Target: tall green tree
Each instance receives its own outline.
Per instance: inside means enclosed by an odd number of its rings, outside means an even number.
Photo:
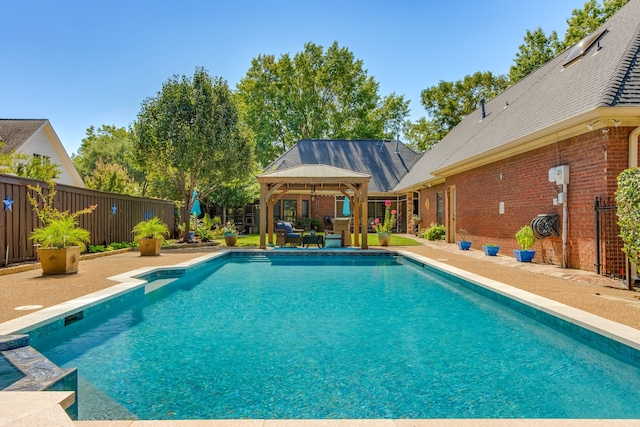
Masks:
[[[183,202],[181,216],[186,222],[186,230],[190,228],[189,213],[193,205],[192,194],[197,189],[200,197],[205,198],[221,185],[252,172],[252,147],[248,132],[241,127],[237,108],[227,83],[220,78],[212,78],[204,68],[196,68],[193,77],[175,76],[166,81],[157,96],[147,99],[143,102],[134,127],[135,133],[133,141],[134,152],[138,161],[146,170],[158,176],[166,176],[165,183],[170,184]]]
[[[420,124],[420,128],[413,127],[414,131],[421,130],[426,133],[420,137],[425,141],[439,141],[466,116],[478,108],[482,99],[488,100],[496,96],[508,87],[508,79],[501,75],[494,75],[491,71],[477,72],[462,79],[454,82],[440,81],[438,85],[425,89],[421,93],[421,101],[428,114],[428,118]]]
[[[256,157],[264,167],[301,139],[308,138],[362,139],[369,138],[392,138],[408,114],[408,101],[394,94],[382,98],[379,94],[379,84],[364,70],[362,61],[355,59],[353,53],[334,42],[326,51],[320,46],[310,43],[305,44],[303,51],[296,54],[293,58],[287,54],[282,55],[277,61],[273,55],[261,55],[252,60],[252,65],[237,87],[237,94],[242,106],[243,118],[256,136]]]
[[[556,56],[560,43],[559,44],[557,33],[553,30],[548,37],[539,26],[534,32],[527,30],[524,40],[524,44],[519,46],[519,50],[516,54],[515,63],[510,69],[509,73],[510,85],[514,84]]]
[[[141,193],[139,186],[128,174],[124,166],[116,163],[105,163],[99,158],[92,173],[85,178],[85,185],[89,188],[101,191],[139,196]]]
[[[630,0],[605,0],[602,4],[596,0],[588,0],[582,9],[573,9],[571,17],[567,20],[568,28],[562,43],[562,48],[559,52],[572,46],[588,35],[592,33],[602,26],[607,20],[626,4]]]
[[[26,156],[19,155],[16,158],[15,169],[14,171],[16,175],[23,177],[49,182],[56,179],[60,176],[60,169],[59,165],[45,161],[41,157],[31,156],[26,160]]]
[[[421,117],[416,122],[406,121],[403,125],[403,129],[404,141],[407,146],[418,152],[427,151],[437,144],[443,136],[437,127],[434,121]]]
[[[1,152],[5,144],[4,140],[2,140],[0,135],[0,173],[4,174],[15,173],[15,165],[18,160],[26,160],[26,156],[18,153],[14,150],[11,150],[5,153]]]
[[[86,130],[86,137],[82,139],[82,143],[77,153],[72,156],[73,163],[79,173],[85,181],[91,178],[99,164],[106,165],[120,165],[128,177],[134,180],[143,193],[145,186],[145,176],[135,162],[133,157],[132,138],[130,131],[123,127],[103,124],[100,128],[90,127]],[[121,186],[114,186],[115,190]],[[123,172],[118,170],[119,175]],[[102,181],[103,177],[97,180]]]

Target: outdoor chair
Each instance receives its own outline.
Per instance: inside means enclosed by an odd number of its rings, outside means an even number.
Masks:
[[[351,233],[350,229],[351,223],[351,218],[332,218],[333,228],[333,234],[340,234],[342,239],[341,244],[343,247],[352,245]]]
[[[286,244],[290,244],[294,246],[303,245],[303,236],[304,230],[298,229],[294,229],[291,222],[283,221],[278,221],[275,225],[275,230],[277,235],[276,242],[276,246],[285,246]]]

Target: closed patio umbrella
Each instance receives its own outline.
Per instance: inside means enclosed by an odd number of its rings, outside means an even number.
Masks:
[[[200,206],[199,201],[197,198],[197,194],[198,194],[196,190],[194,190],[192,198],[193,201],[194,199],[194,203],[191,210],[191,214],[195,214],[196,216],[200,216],[201,214],[201,210]]]
[[[348,198],[346,197],[345,196],[343,207],[343,216],[348,217],[349,217],[351,213],[350,208],[350,203]]]

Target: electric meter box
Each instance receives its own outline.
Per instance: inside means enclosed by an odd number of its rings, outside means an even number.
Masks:
[[[569,165],[564,165],[555,167],[549,169],[549,175],[548,177],[550,182],[554,182],[558,185],[569,184]]]

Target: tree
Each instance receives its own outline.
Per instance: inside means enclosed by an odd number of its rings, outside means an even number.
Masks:
[[[557,55],[559,44],[557,33],[554,31],[547,37],[541,28],[539,27],[532,32],[528,30],[524,38],[525,43],[519,46],[519,52],[516,53],[515,64],[511,66],[509,74],[510,84],[512,85],[522,79],[535,70],[543,65]]]
[[[508,87],[508,79],[504,76],[498,75],[488,72],[477,72],[472,75],[467,75],[463,79],[454,82],[440,81],[438,85],[425,89],[421,93],[421,101],[429,117],[417,127],[413,126],[413,132],[423,131],[427,133],[415,137],[419,140],[428,141],[439,141],[467,115],[478,108],[482,99],[491,99],[500,93]]]
[[[145,189],[146,178],[137,165],[134,164],[134,159],[132,155],[132,137],[130,131],[123,127],[118,128],[117,126],[103,124],[98,130],[93,125],[86,130],[86,136],[83,140],[77,154],[72,156],[73,163],[79,173],[86,181],[90,180],[99,162],[103,165],[109,165],[116,164],[121,166],[128,177],[134,180],[142,191]],[[120,188],[116,186],[113,188]]]
[[[16,152],[15,150],[11,150],[6,153],[1,153],[2,149],[5,145],[4,140],[2,140],[0,135],[0,173],[4,174],[15,173],[15,167],[17,160],[26,160],[27,156]]]
[[[256,167],[252,174],[232,180],[223,184],[213,191],[208,200],[222,206],[225,210],[243,207],[247,204],[259,199],[260,195],[260,188],[255,176],[259,174],[260,170]]]
[[[95,168],[91,174],[85,178],[85,185],[89,188],[101,191],[132,195],[133,196],[139,196],[141,192],[137,183],[127,173],[126,169],[122,165],[114,163],[105,163],[100,157],[96,163]]]
[[[408,121],[403,124],[403,133],[406,145],[414,150],[419,152],[429,150],[439,142],[444,137],[437,128],[434,121],[421,117],[415,123]]]
[[[383,98],[378,94],[379,84],[366,73],[361,60],[356,60],[352,52],[334,42],[325,52],[322,47],[311,43],[306,44],[303,51],[298,53],[292,58],[287,54],[281,56],[277,61],[273,55],[261,55],[253,59],[251,67],[238,85],[237,94],[242,105],[243,119],[254,133],[256,141],[256,155],[261,165],[267,165],[299,140],[307,138],[361,139],[372,138],[393,138],[408,113],[408,101],[394,94]]]
[[[48,162],[37,156],[32,156],[25,162],[19,160],[27,157],[19,155],[16,158],[15,170],[14,171],[16,175],[48,182],[54,180],[60,176],[60,170],[57,164]]]
[[[190,225],[189,213],[193,205],[192,194],[196,188],[203,199],[224,183],[243,176],[253,171],[251,166],[253,158],[249,135],[241,126],[236,105],[226,82],[220,78],[212,78],[204,68],[196,68],[193,77],[175,76],[166,81],[157,96],[143,101],[134,129],[133,146],[137,161],[147,170],[159,176],[163,174],[184,203],[181,216],[186,220],[186,230]]]

